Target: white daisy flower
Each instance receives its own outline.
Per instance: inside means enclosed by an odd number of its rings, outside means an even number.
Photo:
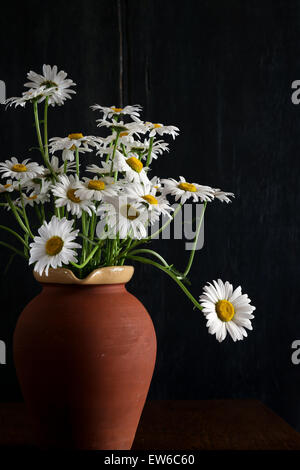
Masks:
[[[54,215],[49,223],[45,221],[38,231],[39,236],[34,237],[33,243],[30,244],[30,257],[29,264],[36,263],[34,268],[41,276],[44,270],[47,276],[48,274],[49,267],[56,268],[77,261],[77,257],[75,249],[82,248],[80,244],[74,242],[78,234],[79,230],[73,230],[72,225],[74,221],[65,218],[59,219]]]
[[[24,206],[29,205],[32,207],[36,204],[43,204],[50,201],[50,190],[52,183],[51,181],[46,181],[44,178],[39,180],[31,180],[25,182],[24,187],[33,191],[29,195],[25,193],[22,193],[23,202]],[[22,203],[21,197],[16,200],[16,204],[21,207]]]
[[[65,171],[64,164],[60,165],[59,158],[53,155],[50,160],[49,162],[53,172],[55,174],[58,176],[65,173]],[[75,172],[76,172],[76,162],[73,162],[67,161],[66,171],[70,173]],[[48,168],[45,168],[43,176],[47,177],[52,175]]]
[[[128,115],[132,118],[139,118],[140,114],[139,113],[142,109],[143,108],[139,105],[131,105],[133,106],[128,105],[122,108],[118,108],[114,106],[109,107],[101,106],[97,104],[91,106],[91,107],[94,111],[98,110],[102,112],[103,114],[103,119],[105,119],[113,117],[113,116]]]
[[[224,202],[228,203],[232,202],[230,198],[231,197],[235,197],[234,193],[221,191],[219,188],[215,188],[213,189],[214,193],[214,197],[218,199],[222,202]]]
[[[113,234],[115,237],[118,233],[121,239],[127,238],[127,236],[136,239],[141,239],[147,237],[147,232],[146,227],[149,223],[148,214],[146,210],[142,210],[129,201],[127,197],[117,197],[115,198],[111,198],[105,203],[100,205],[97,213],[99,214],[101,219],[103,219],[109,228],[109,235]]]
[[[1,184],[0,182],[0,193],[11,192],[12,192],[19,189],[19,183],[10,179],[8,180],[7,180],[5,184]]]
[[[7,99],[4,103],[5,105],[10,106],[15,105],[15,107],[20,106],[24,108],[27,102],[32,102],[36,99],[39,104],[42,101],[53,92],[53,88],[48,88],[44,86],[40,87],[35,89],[31,89],[25,92],[23,92],[21,97],[12,97]]]
[[[92,200],[101,201],[108,197],[112,197],[117,195],[117,186],[114,182],[114,178],[106,176],[107,177],[98,178],[96,175],[93,179],[85,177],[83,178],[83,182],[79,181],[78,188],[75,192],[75,195],[82,199],[88,199]]]
[[[126,174],[126,179],[131,182],[132,181],[139,182],[148,180],[146,172],[142,162],[137,158],[133,156],[126,158],[117,150],[115,153],[115,157],[113,161],[109,160],[106,162],[102,162],[102,168],[94,164],[87,166],[86,171],[89,172],[99,174],[111,174],[116,171],[121,172]]]
[[[156,189],[158,193],[162,193],[162,186],[160,178],[156,176],[152,177],[150,181],[152,186]]]
[[[112,121],[114,122],[103,120],[105,119],[100,119],[96,121],[98,127],[106,127],[110,129],[112,131],[117,132],[119,133],[121,137],[127,137],[135,135],[144,134],[147,132],[148,128],[141,121],[137,121],[126,123],[122,121]]]
[[[103,155],[112,154],[113,150],[113,145],[117,137],[117,133],[114,131],[110,135],[105,138],[101,138],[101,143],[98,148],[96,154],[97,155]],[[134,138],[131,136],[126,132],[123,133],[121,132],[118,139],[118,147],[122,146],[126,147],[130,142],[134,142]]]
[[[35,204],[43,204],[50,201],[50,194],[46,192],[42,192],[38,193],[33,192],[29,195],[22,193],[23,203],[25,207],[29,204],[32,208]],[[19,198],[14,202],[20,207],[22,207],[22,203],[21,198]]]
[[[43,174],[44,168],[36,163],[34,162],[29,163],[30,159],[26,159],[20,163],[15,157],[12,157],[11,160],[7,160],[4,162],[0,162],[0,172],[3,173],[2,178],[8,177],[18,179],[18,180],[31,179]]]
[[[147,209],[167,216],[171,218],[170,212],[174,210],[169,204],[168,200],[164,196],[155,194],[158,192],[156,187],[149,181],[142,183],[135,183],[127,184],[124,188],[124,193],[134,200],[138,205],[139,208],[142,205],[146,205]]]
[[[126,148],[126,154],[131,153],[139,155],[143,160],[147,159],[150,146],[150,139],[144,139],[144,142],[135,141],[127,143]],[[161,140],[153,141],[150,157],[149,163],[151,164],[152,160],[157,158],[165,152],[169,152],[169,144]]]
[[[77,175],[62,175],[59,177],[59,181],[52,186],[52,192],[56,198],[55,203],[56,207],[61,207],[66,206],[67,210],[78,218],[82,215],[82,211],[86,212],[91,216],[93,211],[95,211],[95,207],[91,201],[87,199],[82,199],[76,195],[76,192],[79,187],[79,180]]]
[[[203,312],[207,320],[207,325],[210,334],[215,334],[218,341],[223,341],[228,332],[234,341],[241,340],[248,335],[245,329],[252,330],[251,320],[255,317],[252,314],[256,307],[250,305],[251,300],[249,299],[247,294],[243,294],[240,286],[233,291],[233,286],[227,280],[224,284],[222,280],[218,279],[218,281],[213,280],[213,284],[209,283],[203,289],[204,294],[200,296],[200,303],[203,308]]]
[[[130,156],[126,157],[120,153],[121,152],[116,151],[115,158],[113,163],[114,169],[121,172],[125,172],[127,181],[131,181],[138,182],[144,181],[145,183],[148,179],[143,163],[139,159],[134,156]]]
[[[165,134],[171,135],[174,140],[177,135],[179,135],[179,128],[175,126],[165,125],[160,123],[156,123],[146,122],[145,124],[147,128],[150,132],[148,137],[154,137],[155,135],[159,135],[161,136]]]
[[[170,194],[175,197],[175,201],[180,200],[181,203],[185,203],[188,199],[192,197],[194,202],[203,201],[209,201],[213,200],[214,196],[214,192],[212,188],[208,186],[204,186],[194,183],[190,183],[186,182],[185,178],[180,175],[179,182],[172,178],[168,179],[162,179],[161,181],[164,186],[163,190],[164,194]]]
[[[52,67],[44,64],[43,67],[43,75],[38,74],[32,71],[30,71],[27,75],[29,82],[23,86],[33,89],[38,89],[41,87],[45,87],[51,89],[51,94],[50,94],[48,103],[53,106],[58,105],[62,105],[66,99],[71,99],[70,95],[76,93],[71,87],[76,85],[71,79],[67,79],[67,73],[58,70],[56,65]]]
[[[57,151],[62,151],[62,159],[72,161],[74,160],[74,154],[76,149],[78,149],[79,153],[90,152],[93,150],[90,146],[98,149],[100,143],[102,142],[102,138],[91,136],[85,136],[81,133],[73,133],[64,138],[58,137],[54,137],[48,140],[52,143],[50,143],[50,152],[53,153]]]

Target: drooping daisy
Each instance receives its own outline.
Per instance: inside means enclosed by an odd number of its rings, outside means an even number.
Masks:
[[[21,207],[23,203],[25,206],[30,205],[32,208],[36,204],[43,204],[50,201],[50,188],[52,184],[51,181],[46,181],[45,179],[41,179],[35,182],[34,184],[34,180],[26,181],[24,187],[33,190],[28,194],[22,192],[21,196],[16,200],[16,204]]]
[[[150,181],[152,186],[157,190],[157,193],[162,193],[162,186],[160,178],[156,176],[153,176]]]
[[[114,160],[108,160],[107,162],[103,162],[101,167],[94,164],[88,166],[85,171],[98,174],[111,174],[116,171],[120,172],[125,173],[127,181],[132,181],[139,182],[148,180],[146,172],[142,162],[137,158],[133,156],[130,156],[127,158],[118,151],[116,150]]]
[[[33,243],[30,244],[30,255],[29,264],[36,263],[34,269],[37,272],[41,275],[45,271],[46,275],[48,275],[49,267],[56,268],[77,261],[77,255],[75,249],[82,248],[80,244],[74,242],[78,234],[79,230],[73,230],[72,225],[74,221],[65,218],[59,219],[54,215],[49,223],[45,221],[38,231],[39,236],[34,237]]]
[[[2,178],[8,177],[18,179],[18,180],[31,179],[43,174],[44,168],[36,163],[34,162],[30,162],[30,159],[26,159],[20,163],[15,157],[12,157],[11,160],[7,160],[4,162],[0,162],[0,172],[3,173]]]
[[[210,334],[215,334],[218,341],[223,342],[228,332],[234,341],[241,340],[248,335],[245,329],[252,330],[251,320],[255,317],[252,314],[256,307],[250,305],[251,300],[249,299],[247,294],[243,294],[240,286],[233,291],[233,286],[227,280],[224,284],[222,280],[218,279],[212,283],[208,283],[203,290],[204,294],[200,296],[200,303],[203,308],[203,312],[207,320],[207,325]]]
[[[79,187],[79,180],[77,175],[62,175],[59,177],[59,181],[52,186],[52,192],[56,198],[55,203],[56,207],[61,207],[66,206],[67,210],[78,218],[82,215],[82,211],[86,212],[91,216],[93,211],[95,211],[95,207],[91,200],[87,199],[82,199],[76,195],[76,192]]]
[[[64,138],[58,137],[54,137],[50,139],[50,152],[53,153],[57,151],[62,151],[62,159],[72,161],[74,160],[74,154],[76,149],[78,149],[79,153],[90,152],[93,150],[90,147],[98,148],[100,143],[102,142],[102,138],[91,136],[85,136],[81,133],[73,133]]]
[[[19,183],[10,179],[8,180],[7,180],[5,184],[1,184],[0,182],[0,193],[11,192],[12,192],[19,189]]]
[[[119,238],[123,239],[129,237],[136,239],[141,239],[147,237],[147,231],[146,227],[149,223],[148,214],[146,210],[142,210],[129,201],[127,197],[118,197],[114,198],[110,198],[106,203],[100,205],[97,213],[100,215],[100,218],[104,219],[109,228],[109,233],[115,236],[119,235]]]
[[[179,135],[179,128],[175,126],[165,125],[160,123],[156,123],[146,122],[145,124],[147,128],[150,132],[148,137],[153,137],[157,134],[161,136],[165,134],[171,135],[174,140],[177,135]]]
[[[77,92],[70,88],[76,85],[71,79],[67,79],[67,74],[63,71],[59,71],[56,65],[52,67],[44,64],[43,67],[43,74],[41,75],[31,71],[27,75],[27,77],[30,81],[23,86],[33,89],[38,89],[43,86],[52,90],[49,97],[49,104],[53,106],[58,105],[63,105],[66,99],[71,99],[71,95]]]
[[[232,202],[230,198],[231,197],[235,197],[234,193],[221,191],[222,190],[218,188],[214,188],[216,189],[213,189],[214,193],[214,197],[218,199],[222,202],[224,202],[228,203]]]
[[[120,106],[119,108],[114,106],[109,107],[101,106],[97,104],[91,106],[91,108],[95,111],[101,111],[103,114],[103,119],[105,119],[113,117],[113,116],[128,115],[132,118],[139,118],[140,114],[139,113],[142,109],[143,108],[139,105],[131,105],[133,106],[128,105],[122,108]]]
[[[155,194],[158,192],[156,187],[148,180],[143,183],[131,183],[124,186],[124,194],[128,195],[133,200],[137,203],[139,208],[142,204],[146,206],[148,210],[156,212],[159,214],[168,215],[166,216],[171,217],[170,213],[174,210],[169,204],[168,200],[164,196]]]
[[[121,172],[125,172],[126,178],[129,181],[139,182],[142,181],[149,181],[143,164],[139,159],[134,156],[128,156],[127,158],[119,152],[117,150],[113,164],[115,169]]]
[[[184,177],[180,176],[179,182],[172,178],[168,179],[162,179],[161,181],[164,186],[164,194],[170,194],[175,197],[175,201],[180,200],[181,203],[185,203],[189,198],[193,198],[193,202],[204,201],[211,201],[214,197],[214,191],[211,187],[207,186],[203,186],[195,183],[187,183]]]
[[[25,92],[23,92],[21,97],[12,97],[7,99],[4,103],[5,105],[10,106],[15,105],[15,107],[20,106],[24,108],[27,102],[32,102],[35,100],[39,103],[45,99],[45,97],[50,96],[54,89],[50,88],[46,88],[45,86],[41,86],[41,87],[35,89],[31,89]]]
[[[117,196],[117,186],[114,182],[114,178],[106,176],[101,178],[100,179],[96,175],[93,179],[85,177],[84,176],[83,181],[79,181],[78,188],[75,192],[75,195],[82,199],[87,199],[99,201],[104,200],[108,197]]]
[[[28,195],[24,193],[22,193],[23,203],[25,207],[29,204],[32,208],[35,204],[43,204],[50,201],[50,194],[46,192],[42,192],[38,193],[32,192],[32,193]],[[14,202],[20,207],[22,207],[22,203],[21,198],[19,198]]]

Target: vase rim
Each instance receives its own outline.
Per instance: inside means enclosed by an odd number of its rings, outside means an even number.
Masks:
[[[59,284],[88,285],[121,284],[125,284],[132,278],[134,271],[134,267],[125,265],[123,266],[109,266],[95,269],[84,279],[78,279],[71,270],[66,268],[55,268],[57,269],[50,268],[47,276],[44,271],[41,276],[37,271],[33,271],[34,278],[40,283]]]

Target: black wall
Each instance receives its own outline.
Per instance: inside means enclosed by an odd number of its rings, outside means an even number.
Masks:
[[[300,367],[291,363],[291,343],[300,336],[299,292],[300,220],[299,210],[300,142],[300,107],[291,103],[291,82],[300,78],[300,1],[242,0],[187,0],[123,0],[46,3],[30,0],[21,4],[11,1],[1,5],[0,28],[0,79],[6,81],[8,97],[21,94],[27,70],[39,71],[43,63],[56,64],[67,72],[78,85],[76,98],[50,114],[50,135],[64,135],[70,132],[96,133],[95,115],[87,106],[96,103],[111,105],[139,103],[144,106],[144,119],[178,125],[182,133],[171,146],[172,152],[159,160],[153,171],[164,177],[184,175],[187,179],[233,191],[237,198],[229,207],[217,202],[209,206],[205,221],[205,246],[197,255],[192,271],[192,291],[198,297],[206,281],[220,277],[242,285],[257,308],[253,331],[245,341],[235,344],[229,338],[221,344],[208,334],[202,314],[196,310],[171,281],[149,267],[139,266],[129,289],[139,297],[151,313],[158,336],[158,360],[149,396],[160,399],[257,398],[266,403],[300,431]],[[2,276],[0,290],[0,339],[5,340],[8,347],[7,365],[0,365],[0,400],[21,400],[15,375],[11,351],[12,335],[17,318],[23,307],[39,290],[28,267],[16,259],[7,274],[2,275],[9,253],[1,248],[0,257]],[[0,144],[1,160],[15,156],[35,156],[27,150],[36,144],[31,109],[6,110],[0,109]],[[156,246],[166,258],[183,268],[188,255],[180,241],[157,241]],[[123,76],[120,84],[120,44],[123,55]],[[6,212],[1,215],[0,224],[11,218]]]

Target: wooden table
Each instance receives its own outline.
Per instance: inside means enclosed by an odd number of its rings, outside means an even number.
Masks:
[[[221,400],[183,401],[149,401],[145,406],[132,450],[300,450],[300,435],[283,420],[260,402],[253,400]],[[0,449],[19,448],[34,448],[28,418],[24,404],[20,403],[1,403],[0,408]]]

